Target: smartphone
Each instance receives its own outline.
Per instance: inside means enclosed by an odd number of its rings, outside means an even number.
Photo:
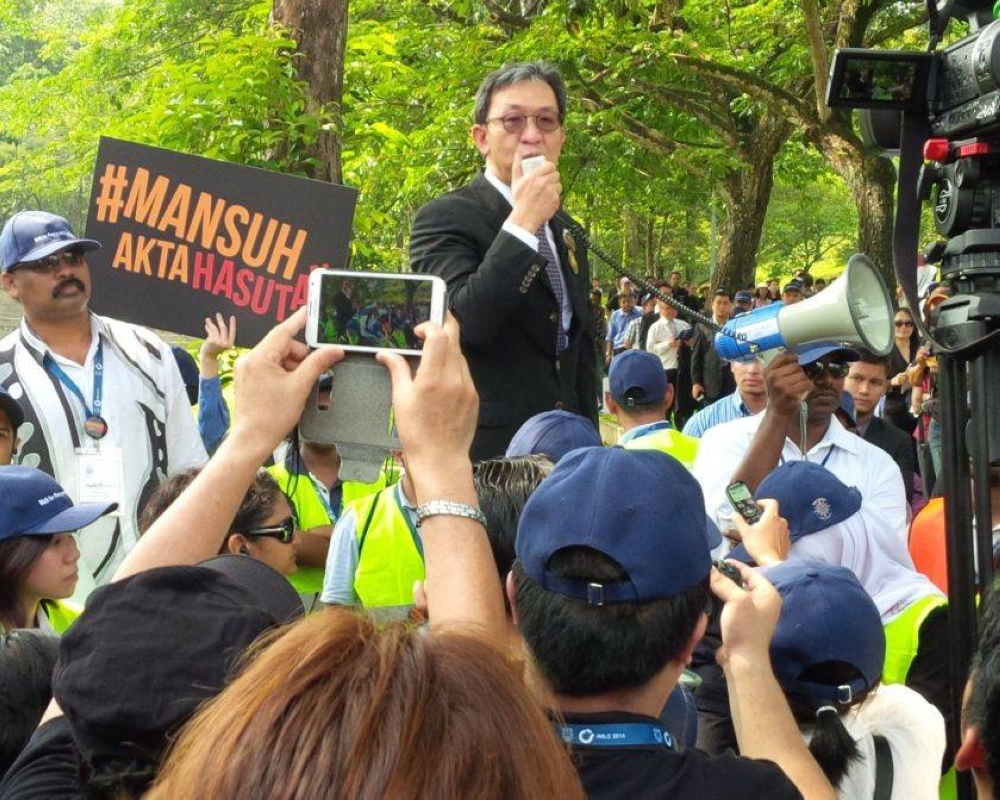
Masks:
[[[714,567],[722,574],[741,588],[745,588],[741,574],[737,567],[727,561],[719,559],[712,562]]]
[[[446,300],[446,284],[437,276],[316,269],[309,275],[306,343],[311,347],[335,345],[350,351],[373,353],[384,351],[417,356],[421,355],[422,341],[415,336],[414,327],[428,320],[443,325]]]
[[[741,515],[748,524],[752,525],[760,520],[762,513],[746,484],[740,480],[730,484],[726,489],[726,495],[734,509]]]

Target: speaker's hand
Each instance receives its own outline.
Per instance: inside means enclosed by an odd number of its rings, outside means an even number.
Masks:
[[[768,393],[768,412],[773,415],[791,417],[799,413],[801,404],[814,386],[800,367],[796,354],[790,351],[785,351],[772,360],[766,371],[766,381]]]

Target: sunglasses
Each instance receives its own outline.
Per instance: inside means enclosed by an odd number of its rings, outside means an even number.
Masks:
[[[901,327],[911,327],[915,325],[912,321],[900,320],[894,321],[894,326],[898,328]]]
[[[535,115],[528,115],[517,113],[487,119],[485,123],[499,122],[507,133],[519,133],[524,130],[529,120],[533,119],[538,129],[543,132],[553,132],[560,128],[562,124],[561,118],[556,112],[545,112]]]
[[[839,379],[844,377],[848,374],[849,368],[848,364],[840,362],[830,362],[816,361],[801,366],[807,378],[814,380],[820,377],[824,372],[828,372],[833,379]]]
[[[68,250],[59,253],[55,253],[38,260],[20,264],[9,271],[22,270],[29,271],[35,274],[47,274],[55,270],[64,262],[71,266],[78,266],[84,262],[84,253],[80,250]]]
[[[295,536],[295,517],[289,516],[279,524],[275,525],[248,529],[246,535],[276,538],[283,544],[288,544],[292,542]]]

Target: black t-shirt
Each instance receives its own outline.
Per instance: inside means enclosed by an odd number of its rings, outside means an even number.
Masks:
[[[729,756],[711,756],[691,748],[676,752],[660,746],[588,747],[573,745],[573,758],[587,796],[592,800],[667,798],[674,800],[742,800],[748,798],[766,798],[770,800],[801,798],[801,793],[773,762]],[[656,719],[624,712],[593,714],[564,714],[566,722],[573,725],[627,723],[657,723]]]
[[[39,727],[0,784],[0,800],[80,800],[84,797],[79,777],[79,763],[76,749],[68,721],[63,715]]]

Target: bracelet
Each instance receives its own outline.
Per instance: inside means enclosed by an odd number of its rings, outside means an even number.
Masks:
[[[475,520],[485,528],[487,524],[486,517],[479,508],[471,505],[445,500],[433,500],[416,507],[416,526],[419,527],[426,518],[437,516],[452,516]]]

